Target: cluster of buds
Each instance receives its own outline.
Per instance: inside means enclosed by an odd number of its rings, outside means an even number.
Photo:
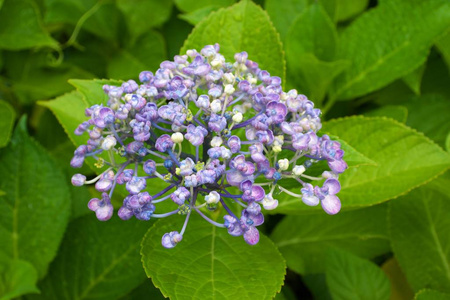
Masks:
[[[87,182],[85,175],[75,174],[71,181],[76,186],[95,183],[95,188],[102,193],[101,199],[93,198],[88,206],[101,221],[110,219],[114,211],[111,198],[116,185],[124,185],[129,193],[118,211],[118,216],[124,220],[134,217],[142,221],[177,214],[186,215],[182,230],[166,233],[162,238],[162,246],[171,248],[181,241],[191,213],[196,213],[215,226],[226,228],[232,236],[242,236],[251,246],[259,241],[258,226],[264,222],[264,216],[260,209],[273,210],[279,205],[274,195],[284,192],[310,206],[321,205],[327,214],[337,214],[341,205],[337,194],[341,188],[337,177],[347,168],[339,143],[324,135],[320,137],[316,133],[321,127],[320,112],[308,98],[294,90],[283,92],[280,78],[260,69],[257,63],[249,60],[246,52],[236,53],[234,63],[226,62],[217,44],[204,47],[200,53],[190,49],[185,55],[175,56],[174,61],[163,61],[156,73],[145,71],[139,75],[140,85],[131,79],[120,86],[105,85],[103,88],[109,99],[106,105],[95,105],[85,110],[88,120],[79,125],[75,132],[79,135],[86,133],[90,136],[86,144],[77,148],[70,165],[75,168],[82,167],[86,156],[97,160],[96,166],[107,169],[97,177]],[[156,203],[172,200],[175,210],[161,213],[156,208]],[[286,189],[282,184],[293,179],[301,186],[298,192]],[[327,170],[317,174],[317,168],[310,169],[313,164],[322,161]],[[211,219],[210,211],[222,211],[223,221]],[[152,195],[146,190],[149,182],[161,190]],[[105,151],[110,159],[105,159]]]

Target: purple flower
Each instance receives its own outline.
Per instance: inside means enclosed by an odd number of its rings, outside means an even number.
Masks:
[[[137,194],[142,190],[146,188],[146,181],[145,179],[140,177],[135,176],[131,178],[131,180],[126,183],[126,188],[129,193],[130,191],[130,194]]]
[[[190,197],[191,196],[189,190],[184,187],[179,187],[175,192],[171,194],[170,198],[178,205],[183,205],[187,199],[188,201]]]
[[[78,173],[79,174],[74,174],[71,179],[71,183],[75,186],[80,186],[84,185],[84,184],[86,180],[86,176],[83,175]]]
[[[225,117],[212,113],[208,123],[208,126],[212,131],[217,132],[221,132],[226,127],[227,123]]]
[[[270,116],[271,123],[279,124],[283,122],[284,121],[287,114],[287,108],[285,104],[279,102],[273,101],[269,103],[268,102],[266,109],[266,114],[269,118]]]
[[[248,180],[244,181],[240,184],[240,190],[243,192],[242,199],[243,200],[249,203],[253,202],[254,201],[260,201],[264,199],[265,193],[264,189],[260,186],[256,185],[253,185],[252,181]]]
[[[239,137],[234,135],[228,139],[227,144],[230,149],[232,153],[236,153],[240,151],[241,147],[241,142]]]
[[[149,71],[142,71],[139,75],[139,79],[140,81],[145,83],[146,82],[150,82],[153,78],[153,73]]]
[[[195,168],[195,164],[194,161],[190,158],[188,158],[180,162],[180,167],[179,165],[180,171],[179,173],[181,176],[185,176],[193,174],[194,171],[192,170]]]
[[[172,122],[177,125],[182,125],[186,119],[186,115],[183,111],[183,106],[177,103],[173,102],[169,102],[169,104],[168,105],[164,105],[159,108],[158,111],[159,116],[164,119]]]
[[[229,234],[233,236],[239,236],[243,234],[243,230],[241,228],[239,220],[236,219],[236,218],[229,215],[225,215],[224,217],[225,223],[224,221],[225,228],[227,228]]]
[[[210,72],[211,68],[211,67],[202,56],[198,55],[197,55],[194,60],[189,66],[182,69],[183,73],[187,75],[195,75],[204,76]]]
[[[125,169],[124,171],[117,176],[116,181],[117,184],[123,184],[131,180],[134,174],[134,170],[130,169]]]
[[[115,115],[113,110],[111,108],[107,107],[102,107],[95,110],[92,116],[92,121],[94,125],[100,128],[104,128],[109,125],[114,123],[115,119]]]
[[[247,208],[243,210],[240,222],[244,233],[243,234],[244,239],[248,244],[253,245],[257,244],[259,240],[259,232],[256,228],[256,226],[262,225],[264,221],[264,217],[261,211],[260,205],[252,201]]]
[[[146,161],[145,162],[143,165],[144,172],[149,175],[152,175],[156,170],[156,162],[150,159]]]
[[[340,199],[335,195],[340,191],[341,187],[339,181],[335,179],[331,178],[326,180],[321,188],[317,187],[316,186],[314,190],[316,195],[317,195],[321,202],[322,207],[327,214],[333,215],[339,212],[341,207]]]
[[[155,145],[156,149],[161,152],[165,152],[170,149],[171,149],[174,143],[173,142],[168,134],[164,134],[157,139]]]
[[[172,80],[168,83],[166,91],[165,90],[164,94],[167,99],[179,99],[184,97],[188,92],[188,90],[184,83],[182,78],[180,76],[176,76],[171,79]]]
[[[162,238],[162,246],[166,248],[171,248],[175,247],[177,243],[179,243],[182,239],[183,236],[176,231],[172,231],[172,232],[164,234]]]
[[[158,109],[155,103],[148,102],[136,115],[135,117],[137,121],[141,122],[150,121],[155,121],[159,118]]]
[[[133,129],[134,139],[137,141],[142,142],[147,141],[150,137],[150,129],[151,123],[148,121],[143,122],[139,122],[135,119],[130,122],[131,129],[132,128]]]
[[[198,108],[208,109],[210,105],[209,96],[207,95],[200,95],[197,99],[195,103]]]
[[[314,187],[309,183],[306,183],[301,190],[302,196],[302,200],[306,205],[310,206],[314,206],[318,205],[320,201],[318,197],[316,195],[314,191]]]
[[[247,162],[244,155],[238,155],[230,161],[229,165],[231,170],[227,171],[226,176],[228,183],[233,186],[239,186],[242,181],[248,180],[252,180],[253,178],[252,174],[255,172],[255,166],[252,162]]]
[[[203,144],[204,139],[208,132],[205,128],[201,126],[197,126],[190,124],[187,128],[187,132],[185,135],[185,137],[192,145],[197,146]]]
[[[101,221],[105,221],[109,220],[112,216],[113,212],[113,207],[109,198],[108,194],[104,193],[102,195],[102,199],[94,198],[90,200],[88,204],[88,208],[92,211],[94,211],[96,214],[97,219]]]
[[[121,87],[125,93],[131,93],[135,92],[138,88],[139,87],[137,83],[133,80],[128,80],[128,81],[123,83]]]

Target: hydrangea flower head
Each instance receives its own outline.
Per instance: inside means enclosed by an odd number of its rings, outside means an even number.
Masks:
[[[286,92],[282,90],[280,78],[260,69],[257,63],[249,60],[246,52],[237,53],[232,62],[227,62],[219,52],[219,44],[205,46],[201,51],[189,50],[185,55],[175,56],[174,61],[164,61],[155,73],[144,71],[139,75],[140,84],[131,79],[120,86],[105,85],[103,89],[109,99],[106,104],[99,104],[86,109],[87,120],[77,127],[75,134],[88,136],[86,144],[77,148],[71,161],[71,167],[80,168],[87,158],[97,160],[97,167],[106,168],[97,178],[88,181],[83,174],[75,174],[72,179],[73,185],[94,184],[102,199],[94,198],[87,205],[103,222],[112,217],[114,209],[111,201],[116,185],[124,185],[129,194],[118,209],[118,216],[125,221],[133,217],[145,221],[177,214],[186,216],[182,230],[168,232],[162,238],[162,245],[169,249],[181,242],[191,214],[196,213],[215,226],[225,228],[231,236],[241,236],[251,246],[259,242],[258,227],[265,221],[261,209],[274,210],[280,201],[274,198],[278,192],[284,192],[310,206],[320,205],[327,214],[339,213],[341,204],[337,194],[341,188],[337,177],[347,168],[339,142],[317,134],[321,127],[320,112],[308,98],[294,90]],[[310,166],[323,160],[329,169],[318,176]],[[175,209],[168,212],[159,212],[158,203],[169,200]],[[288,180],[296,182],[300,187],[297,193],[282,187]],[[211,219],[208,215],[210,210],[221,210],[223,221]],[[157,187],[157,192],[149,192]]]

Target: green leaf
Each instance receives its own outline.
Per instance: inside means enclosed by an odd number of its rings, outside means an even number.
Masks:
[[[382,116],[390,118],[395,120],[401,123],[405,123],[407,119],[408,115],[408,110],[405,106],[397,105],[387,105],[364,113],[364,116],[371,117],[382,117]]]
[[[141,284],[145,278],[140,261],[139,252],[140,241],[148,228],[148,223],[136,220],[124,221],[115,216],[107,222],[99,222],[93,214],[80,218],[70,223],[68,230],[57,257],[51,266],[48,276],[39,284],[42,294],[31,299],[115,299],[128,293]]]
[[[207,6],[191,12],[179,15],[179,18],[195,26],[196,25],[201,21],[207,17],[211,12],[218,10],[221,7],[217,5],[210,5],[212,6]]]
[[[247,51],[250,59],[258,63],[261,68],[269,71],[272,76],[279,76],[283,81],[285,77],[285,68],[284,55],[279,36],[272,24],[266,12],[252,2],[247,0],[227,8],[214,12],[196,26],[185,42],[180,52],[184,53],[189,49],[194,49],[201,50],[205,45],[219,43],[221,47],[221,52],[227,60],[233,60],[235,52]]]
[[[298,84],[303,92],[320,105],[333,79],[346,68],[347,64],[344,60],[334,61],[337,44],[337,33],[334,25],[321,5],[315,2],[297,18],[291,27],[287,35],[286,44],[286,53],[289,69],[289,73]]]
[[[336,0],[336,10],[335,14],[336,14],[335,20],[339,22],[341,21],[345,21],[354,17],[363,12],[367,7],[369,3],[369,0]]]
[[[26,119],[22,118],[14,133],[10,145],[1,153],[0,162],[0,189],[6,192],[5,196],[0,199],[0,241],[1,247],[0,252],[13,259],[22,259],[32,263],[41,278],[45,274],[49,263],[53,260],[66,227],[70,213],[70,197],[65,177],[58,167],[44,150],[33,140],[29,137],[26,131]]]
[[[208,6],[215,5],[222,7],[226,7],[231,5],[237,1],[235,0],[175,0],[175,3],[177,7],[180,11],[187,12],[192,12],[197,10]]]
[[[148,33],[149,29],[160,25],[167,21],[170,16],[172,9],[172,1],[146,0],[118,0],[117,5],[124,15],[127,26],[133,40],[142,35]]]
[[[121,20],[121,16],[120,12],[112,1],[82,0],[44,0],[45,10],[46,12],[44,20],[47,25],[68,24],[74,25],[100,37],[100,38],[110,40],[116,42],[119,29],[119,24]]]
[[[286,0],[282,1],[272,0],[265,0],[265,9],[269,15],[275,27],[279,33],[283,41],[285,41],[289,29],[299,15],[304,12],[308,5],[308,0]]]
[[[0,136],[0,148],[4,147],[8,144],[14,123],[16,115],[14,108],[7,102],[2,100],[0,100],[0,114],[2,117],[0,120],[0,132],[3,132]]]
[[[153,286],[152,282],[149,280],[145,280],[145,282],[135,289],[130,293],[123,297],[119,299],[122,300],[134,300],[145,299],[158,300],[162,300],[166,299],[157,288]]]
[[[314,298],[314,299],[325,300],[332,300],[330,293],[326,284],[326,278],[324,273],[318,273],[316,274],[310,274],[304,275],[302,276],[302,280],[308,288],[312,294]]]
[[[354,167],[362,165],[372,165],[376,166],[377,164],[376,162],[370,159],[361,153],[351,146],[345,141],[336,136],[331,135],[330,138],[337,141],[341,144],[341,149],[344,150],[345,154],[345,160],[349,167]]]
[[[450,151],[450,132],[449,132],[446,138],[445,147],[445,148],[449,153]]]
[[[2,256],[0,259],[0,300],[6,300],[13,299],[25,294],[34,293],[39,293],[39,289],[37,289],[36,284],[38,279],[38,275],[36,270],[29,262],[18,259],[11,260],[8,258]]]
[[[436,44],[437,48],[441,53],[449,69],[450,67],[450,31],[448,31],[448,32],[437,40]]]
[[[441,146],[444,147],[447,135],[450,131],[450,123],[448,117],[448,113],[450,110],[450,99],[444,97],[440,95],[424,95],[419,97],[415,97],[405,104],[409,112],[406,124],[424,133],[428,137],[432,139]]]
[[[439,291],[428,289],[423,289],[425,290],[421,290],[415,295],[414,299],[417,300],[446,300],[450,298],[450,294],[446,294]]]
[[[332,120],[323,124],[322,131],[338,137],[347,142],[358,152],[375,162],[377,165],[362,165],[350,168],[340,175],[341,190],[338,195],[344,209],[372,205],[400,196],[421,185],[447,170],[450,166],[450,155],[426,137],[412,129],[391,119],[383,118],[370,118],[358,116]],[[302,204],[299,199],[288,196],[278,197],[280,203],[276,211],[288,214],[300,214],[315,209]]]
[[[448,177],[438,178],[435,183],[440,186],[436,189],[432,184],[419,188],[400,198],[390,202],[389,219],[389,227],[393,251],[413,290],[418,291],[423,288],[437,289],[446,292],[450,292],[450,239],[448,233],[450,229],[450,202],[449,191],[450,181]]]
[[[42,24],[38,6],[32,0],[5,0],[0,11],[0,49],[14,50],[18,50],[37,47],[43,47],[47,46],[56,49],[59,47],[57,42],[46,32]]]
[[[77,88],[77,89],[82,95],[85,102],[87,106],[91,106],[97,104],[102,104],[106,105],[108,99],[108,95],[104,92],[102,87],[106,84],[109,85],[113,85],[120,86],[122,83],[122,81],[116,80],[101,79],[87,80],[83,80],[73,79],[68,82]],[[87,118],[83,117],[83,121]]]
[[[148,232],[142,242],[141,252],[143,265],[147,274],[166,297],[177,299],[272,299],[281,288],[285,273],[285,263],[277,249],[267,237],[261,236],[259,243],[254,246],[250,246],[240,237],[229,236],[226,229],[215,227],[196,215],[191,217],[182,241],[174,249],[164,249],[161,244],[161,238],[164,233],[180,228],[185,218],[165,219],[157,222]]]
[[[428,1],[414,0],[397,0],[393,1],[383,1],[375,8],[365,13],[350,25],[342,34],[338,58],[352,61],[352,65],[340,76],[336,78],[333,94],[335,98],[342,100],[348,100],[368,93],[378,89],[406,75],[424,63],[430,48],[436,38],[444,32],[450,25],[450,3],[446,0],[432,0]],[[374,41],[377,41],[374,49]]]
[[[381,269],[376,264],[344,251],[333,250],[329,252],[327,258],[326,280],[332,296],[334,300],[358,299],[365,300],[387,300],[390,296],[390,284],[388,279]]]
[[[407,84],[416,95],[420,95],[421,91],[421,84],[422,78],[424,74],[426,63],[424,63],[413,71],[402,78],[405,83]]]
[[[316,273],[325,271],[325,260],[327,248],[334,247],[346,250],[363,257],[370,258],[388,252],[390,248],[386,222],[386,205],[379,205],[372,207],[344,212],[331,216],[327,215],[323,212],[300,216],[287,216],[278,224],[270,236],[286,260],[288,267],[298,273],[303,274]]]
[[[122,49],[111,59],[107,69],[107,74],[109,78],[126,79],[131,79],[129,78],[137,79],[141,71],[148,70],[156,71],[162,61],[166,59],[165,44],[162,35],[154,31],[149,31],[128,48]]]
[[[18,99],[24,104],[31,104],[38,100],[43,100],[58,96],[73,89],[73,88],[67,81],[71,78],[91,78],[95,76],[77,66],[64,63],[56,67],[49,64],[47,53],[41,51],[37,53],[31,52],[10,52],[5,55],[5,68],[11,81],[12,89]]]

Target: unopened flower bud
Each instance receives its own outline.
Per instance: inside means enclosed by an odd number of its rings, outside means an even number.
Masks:
[[[289,160],[285,158],[286,159],[281,159],[278,161],[279,169],[282,171],[287,170],[289,167]]]
[[[223,141],[221,137],[217,136],[213,137],[215,138],[212,138],[211,142],[211,146],[214,147],[220,147],[222,145]]]
[[[235,88],[232,86],[234,85],[228,84],[225,87],[224,92],[229,95],[233,94],[235,92]]]
[[[298,176],[304,173],[306,169],[305,168],[303,165],[297,165],[293,168],[292,173],[297,176]]]
[[[211,104],[211,110],[215,113],[217,113],[221,111],[222,109],[222,104],[220,100],[216,99],[217,100],[213,100]]]
[[[171,134],[171,140],[175,143],[181,143],[184,139],[184,137],[182,133],[178,132]]]
[[[83,175],[78,173],[72,176],[71,181],[74,186],[80,186],[84,185],[84,184],[86,180],[86,176]]]
[[[241,112],[236,113],[235,116],[234,114],[232,118],[233,122],[238,123],[242,122],[243,118],[243,116]]]
[[[205,200],[207,204],[217,204],[220,200],[220,195],[215,191],[211,191],[206,197],[205,195]]]
[[[103,139],[101,146],[102,149],[107,151],[113,148],[117,143],[117,141],[114,136],[110,135],[107,136],[107,137]]]

